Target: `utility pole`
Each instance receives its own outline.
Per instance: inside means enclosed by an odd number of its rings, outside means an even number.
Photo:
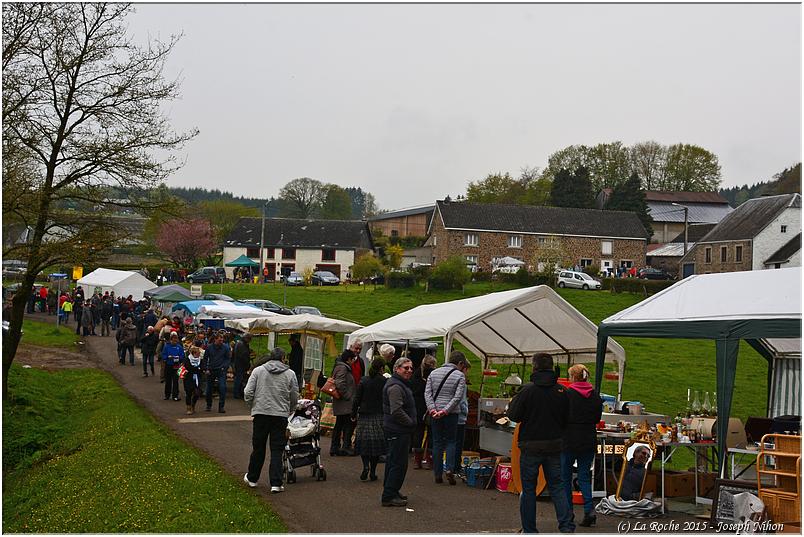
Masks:
[[[677,206],[682,208],[684,212],[684,243],[683,252],[685,256],[689,248],[688,247],[688,207],[671,201],[671,205]]]
[[[264,259],[264,253],[265,245],[264,247],[265,233],[265,214],[267,202],[262,205],[261,231],[260,246],[260,262],[258,270],[258,282],[262,283],[263,279]]]

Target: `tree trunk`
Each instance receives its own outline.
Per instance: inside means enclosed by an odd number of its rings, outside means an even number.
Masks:
[[[29,270],[25,275],[24,279],[19,289],[13,298],[12,303],[11,318],[9,322],[9,332],[7,336],[3,338],[3,367],[2,390],[2,399],[7,401],[8,389],[8,378],[11,366],[21,339],[22,324],[25,312],[26,305],[31,294],[35,279],[36,273]]]

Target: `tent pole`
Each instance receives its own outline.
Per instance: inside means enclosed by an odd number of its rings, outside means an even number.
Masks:
[[[718,415],[717,426],[719,464],[717,470],[723,467],[725,460],[726,439],[727,435],[734,387],[737,359],[740,339],[717,339],[716,344],[717,404]]]

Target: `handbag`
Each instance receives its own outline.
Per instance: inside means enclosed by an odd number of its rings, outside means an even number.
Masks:
[[[335,385],[334,377],[330,376],[321,388],[321,392],[323,392],[329,395],[334,399],[341,399],[341,394],[337,389]]]

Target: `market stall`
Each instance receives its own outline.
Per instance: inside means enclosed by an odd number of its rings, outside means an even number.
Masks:
[[[98,292],[101,294],[108,292],[114,292],[115,296],[128,297],[130,294],[135,301],[143,298],[145,291],[154,288],[155,284],[143,276],[139,272],[99,268],[82,277],[77,281],[77,285],[82,286],[85,291],[85,295],[88,299],[93,293]]]
[[[422,305],[351,333],[350,341],[356,340],[365,343],[378,341],[441,338],[444,342],[445,362],[450,353],[454,341],[458,341],[482,360],[484,371],[488,371],[492,365],[525,365],[536,352],[550,353],[561,366],[595,361],[596,326],[548,286],[537,286],[500,292],[438,304]],[[481,397],[479,405],[480,448],[503,455],[510,454],[515,423],[498,423],[516,387],[499,397]],[[619,377],[618,398],[621,391],[625,362],[625,352],[619,344],[611,340],[607,343],[604,361],[615,362]],[[609,419],[616,423],[618,416],[613,413]],[[522,378],[512,386],[522,386]],[[597,369],[602,372],[603,363]]]
[[[599,390],[602,380],[602,367],[607,357],[610,336],[627,336],[655,338],[713,339],[716,343],[717,391],[716,410],[717,414],[716,433],[720,468],[724,463],[729,426],[730,415],[739,345],[741,339],[755,342],[763,338],[801,338],[801,267],[773,270],[763,270],[690,276],[649,298],[604,320],[598,328],[597,364],[595,384]]]

